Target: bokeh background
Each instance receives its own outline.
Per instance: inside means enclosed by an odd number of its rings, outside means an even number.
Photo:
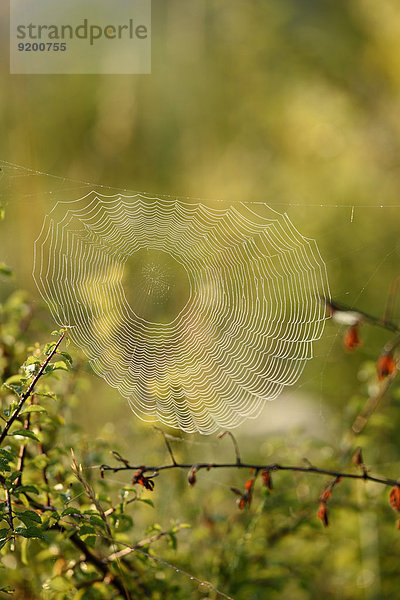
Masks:
[[[89,187],[104,186],[198,199],[214,207],[219,202],[264,202],[277,211],[286,212],[303,235],[316,239],[327,268],[333,298],[380,316],[384,314],[389,291],[399,275],[400,171],[400,7],[396,0],[378,4],[372,0],[194,0],[190,2],[152,0],[152,75],[135,76],[11,76],[8,72],[8,7],[1,3],[0,161],[23,166],[12,172],[4,162],[0,191],[7,216],[0,229],[1,260],[11,266],[14,277],[0,279],[0,299],[23,287],[37,313],[31,332],[32,340],[45,339],[54,326],[32,280],[32,248],[46,214],[58,199],[78,199]],[[299,477],[277,478],[276,491],[264,504],[259,500],[246,515],[237,512],[229,485],[241,484],[240,474],[221,476],[209,473],[194,490],[188,490],[182,473],[160,481],[155,504],[160,523],[174,517],[190,522],[193,529],[184,534],[178,557],[201,577],[212,579],[235,598],[349,598],[396,598],[396,569],[400,540],[384,490],[363,486],[345,486],[346,498],[337,495],[332,527],[325,532],[314,517],[322,482]],[[376,385],[374,364],[388,335],[363,327],[363,347],[353,356],[343,351],[341,327],[328,321],[323,338],[315,346],[315,358],[307,366],[299,383],[236,432],[243,454],[250,459],[299,463],[304,456],[315,463],[349,468],[349,448],[363,445],[366,460],[374,470],[397,479],[400,473],[398,437],[400,395],[394,388],[357,441],[347,434],[356,415]],[[121,398],[93,374],[82,359],[78,366],[85,375],[85,386],[76,402],[74,416],[90,439],[115,440],[123,454],[142,463],[166,458],[162,440],[151,427],[138,421]],[[231,454],[224,441],[173,432],[180,457],[223,459]],[[400,317],[396,293],[392,293],[392,319]]]

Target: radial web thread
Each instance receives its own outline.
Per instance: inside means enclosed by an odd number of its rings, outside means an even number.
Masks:
[[[287,217],[270,210],[271,218],[262,217],[243,204],[221,209],[210,208],[202,204],[147,197],[141,194],[108,196],[91,192],[79,200],[58,203],[46,217],[40,234],[35,243],[34,280],[58,325],[69,327],[72,340],[84,350],[95,372],[127,398],[135,414],[146,420],[158,419],[164,424],[190,432],[212,433],[215,429],[236,427],[246,418],[258,416],[266,401],[276,398],[284,387],[295,383],[312,354],[312,343],[322,335],[326,312],[319,296],[329,296],[325,265],[314,241],[303,237]]]

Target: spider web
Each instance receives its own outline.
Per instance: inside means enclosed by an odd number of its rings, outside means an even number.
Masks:
[[[329,295],[325,265],[314,241],[301,236],[287,216],[269,209],[268,219],[243,203],[221,209],[211,208],[205,204],[171,197],[151,197],[143,193],[107,195],[92,191],[81,198],[59,202],[45,218],[41,232],[35,243],[33,275],[39,290],[57,323],[70,329],[71,338],[84,350],[95,372],[127,398],[135,414],[146,420],[158,419],[164,424],[190,432],[210,433],[219,428],[234,428],[246,418],[257,418],[266,401],[276,398],[284,388],[297,382],[307,361],[312,358],[312,343],[321,336],[326,316],[320,297]]]

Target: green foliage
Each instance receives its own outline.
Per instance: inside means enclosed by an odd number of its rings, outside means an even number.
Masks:
[[[2,327],[0,335],[1,361],[4,382],[0,391],[2,428],[18,412],[0,448],[0,480],[2,491],[0,506],[0,564],[3,595],[13,594],[18,598],[85,599],[140,598],[185,600],[189,597],[215,598],[219,595],[206,586],[207,581],[236,599],[263,600],[267,588],[269,598],[328,598],[362,599],[367,586],[377,590],[377,581],[372,579],[377,547],[360,546],[357,540],[359,522],[368,537],[379,526],[387,568],[383,589],[391,589],[390,581],[398,575],[391,564],[397,560],[393,545],[397,537],[392,511],[383,492],[361,482],[355,486],[346,481],[326,487],[326,482],[306,479],[303,473],[273,473],[274,487],[268,477],[240,472],[218,475],[192,469],[191,487],[187,486],[186,477],[170,472],[156,479],[156,491],[140,473],[126,483],[99,469],[100,464],[109,463],[111,450],[117,465],[124,463],[116,436],[91,440],[73,422],[74,397],[82,393],[83,370],[75,367],[73,357],[57,345],[64,331],[56,332],[58,339],[50,344],[26,346],[21,325],[26,319],[28,305],[23,294],[15,294],[2,307]],[[250,451],[252,461],[269,455],[290,462],[295,447],[327,469],[337,466],[338,442],[305,438],[295,432],[293,438],[272,438]],[[399,418],[393,409],[390,413],[377,414],[373,425],[357,439],[368,452],[384,461],[395,456]],[[366,390],[376,385],[375,363],[368,361],[360,368],[360,393],[349,400],[343,426],[350,425],[365,402]],[[325,531],[316,517],[319,497],[329,509],[330,527]],[[147,461],[148,428],[144,439],[138,430],[138,445]],[[344,439],[343,466],[348,467],[351,444]],[[182,445],[179,451],[183,461],[192,450]],[[183,520],[197,525],[186,536]],[[26,393],[37,377],[33,395]],[[341,571],[340,582],[333,574]],[[394,390],[394,402],[400,392]]]
[[[173,523],[166,531],[154,524],[145,531],[144,541],[135,532],[133,511],[140,511],[142,506],[152,511],[153,503],[148,497],[142,497],[141,485],[125,485],[119,490],[105,479],[101,479],[99,470],[94,474],[90,464],[79,466],[73,455],[71,469],[71,448],[84,457],[88,447],[83,434],[70,421],[70,400],[79,384],[79,375],[74,369],[72,356],[57,346],[63,331],[55,332],[59,340],[41,346],[36,344],[28,357],[23,360],[19,371],[6,377],[0,391],[1,408],[0,416],[4,424],[18,412],[0,448],[0,481],[3,491],[3,498],[0,503],[0,555],[3,585],[0,590],[4,594],[14,594],[19,598],[42,598],[44,593],[50,598],[98,599],[121,598],[161,597],[161,583],[153,580],[152,546],[164,538],[169,541],[169,547],[176,551],[181,524]],[[22,334],[18,327],[26,311],[12,297],[3,308],[2,334],[1,339],[3,378],[13,370],[16,357],[22,354]],[[98,464],[107,460],[109,448],[103,444],[91,444],[90,454]],[[169,597],[170,584],[162,580],[163,597]],[[33,395],[27,393],[37,377]],[[119,558],[120,542],[126,550]],[[45,360],[49,361],[38,379]],[[21,303],[24,296],[17,295]]]

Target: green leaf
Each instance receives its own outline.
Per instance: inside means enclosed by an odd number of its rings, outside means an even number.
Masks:
[[[7,472],[11,471],[11,468],[8,463],[9,463],[8,459],[4,458],[0,458],[0,471],[4,472],[7,471]]]
[[[26,493],[31,493],[38,494],[40,493],[37,487],[36,487],[32,485],[22,485],[15,488],[14,492],[15,494]]]
[[[21,383],[22,379],[23,379],[22,375],[13,375],[6,379],[5,384],[9,384],[10,385],[16,383]]]
[[[37,513],[32,510],[27,510],[19,512],[14,515],[23,522],[27,527],[35,523],[41,524],[42,523],[41,518]]]
[[[169,532],[170,542],[171,547],[175,550],[176,550],[177,546],[177,539],[175,535],[171,532]]]
[[[46,343],[44,350],[45,355],[48,356],[52,351],[55,347],[57,342],[51,342],[47,344]]]
[[[13,402],[8,406],[8,408],[3,411],[3,414],[8,418],[14,412],[18,405],[17,403]]]
[[[40,359],[37,357],[32,355],[28,357],[24,364],[26,366],[28,366],[34,364],[40,365],[41,363]]]
[[[40,441],[39,439],[32,431],[23,429],[18,429],[8,434],[11,436],[17,436],[29,438],[39,442]]]
[[[36,391],[35,394],[36,396],[40,396],[50,398],[54,400],[58,399],[57,398],[55,393],[53,392],[40,391]]]
[[[9,540],[7,539],[0,539],[0,550],[4,547]],[[1,588],[0,590],[1,592]]]
[[[29,526],[27,527],[19,527],[15,528],[15,532],[19,535],[20,535],[26,538],[43,538],[43,534],[42,530],[35,526]]]
[[[60,352],[60,355],[64,357],[68,363],[72,364],[73,362],[73,360],[70,354],[64,351]]]
[[[3,449],[0,449],[0,456],[4,457],[5,458],[10,461],[12,461],[15,457],[12,453],[7,450]]]
[[[119,532],[123,532],[127,531],[132,528],[133,524],[133,522],[132,518],[128,515],[123,513],[123,514],[113,516],[113,520],[115,521],[115,529]]]
[[[36,364],[32,364],[30,365],[24,365],[23,368],[28,378],[29,377],[33,377],[39,370],[39,366]]]
[[[148,504],[154,508],[154,504],[152,500],[147,498],[137,498],[137,501]]]
[[[61,514],[61,517],[68,516],[66,515],[72,516],[77,518],[81,518],[82,514],[80,510],[76,508],[71,507],[67,507],[69,508],[64,509]]]
[[[89,519],[90,523],[96,526],[96,525],[102,527],[100,528],[105,529],[106,525],[105,521],[99,516],[97,515],[93,515],[89,517]]]
[[[90,547],[94,547],[96,542],[96,536],[94,535],[87,534],[83,536],[81,536],[82,541],[83,541]]]
[[[21,413],[21,415],[25,414],[36,413],[46,413],[47,411],[45,408],[39,405],[28,405]]]
[[[84,535],[94,535],[96,532],[93,526],[91,525],[85,524],[81,526],[79,530],[79,536],[81,537]]]
[[[44,517],[43,528],[47,530],[48,529],[52,527],[54,523],[59,521],[60,517],[59,513],[55,512],[49,512],[51,513],[47,513]]]
[[[54,577],[53,577],[49,583],[49,586],[53,592],[57,592],[62,593],[66,592],[71,589],[71,584],[66,577],[63,577],[59,575],[58,575]],[[64,594],[63,597],[65,597]]]
[[[2,387],[10,391],[18,396],[20,396],[20,395],[22,391],[22,387],[19,385],[12,385],[6,382],[4,383],[3,383]]]
[[[9,277],[12,276],[13,272],[11,268],[3,262],[0,262],[0,274],[4,275]]]
[[[0,513],[0,522],[2,521],[6,521],[8,524],[8,515],[6,511],[5,510],[1,510]]]
[[[108,504],[112,503],[111,502],[111,498],[108,494],[102,493],[98,493],[97,496],[99,501],[104,502],[105,502]]]
[[[19,471],[14,471],[9,475],[8,475],[7,479],[11,485],[12,485],[15,480],[21,475],[21,471],[17,470]]]
[[[61,335],[67,331],[65,328],[61,328],[60,330],[55,330],[51,332],[51,335],[56,335],[60,337],[61,337]]]
[[[52,364],[53,368],[54,371],[59,370],[69,371],[69,367],[67,363],[63,361],[58,361]]]

